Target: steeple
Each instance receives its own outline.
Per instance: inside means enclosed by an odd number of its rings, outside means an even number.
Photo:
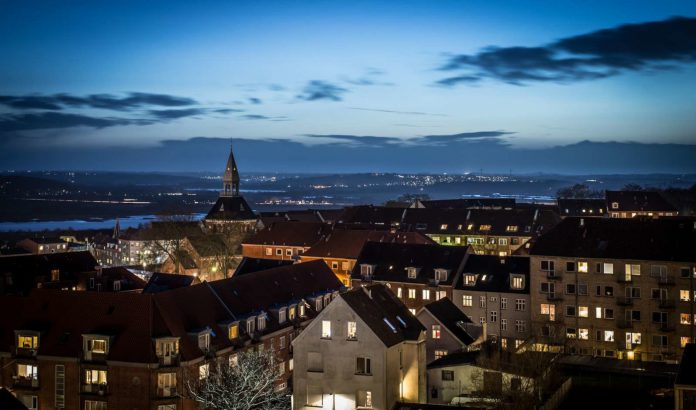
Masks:
[[[225,171],[223,178],[223,190],[220,196],[239,196],[239,189],[240,179],[232,148],[230,146],[230,151]]]

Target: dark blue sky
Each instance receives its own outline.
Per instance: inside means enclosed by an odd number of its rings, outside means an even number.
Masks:
[[[622,152],[643,156],[595,166],[589,159],[577,158],[582,164],[557,164],[559,173],[602,167],[620,172],[696,172],[696,166],[678,159],[696,145],[696,3],[683,1],[419,1],[343,2],[79,1],[39,1],[3,2],[0,28],[0,169],[12,168],[214,170],[224,149],[206,161],[187,162],[186,153],[198,156],[208,151],[196,137],[244,139],[239,145],[249,158],[262,148],[274,161],[247,163],[248,170],[296,171],[298,158],[305,164],[313,157],[343,152],[341,162],[372,149],[394,158],[394,163],[353,160],[350,166],[322,162],[319,170],[375,171],[398,168],[456,172],[482,168],[504,170],[534,167],[521,160],[534,152],[554,153],[554,147],[574,147],[581,141],[593,141],[588,156],[609,149],[603,142],[616,141],[636,149]],[[172,158],[172,140],[187,146],[180,159]],[[158,152],[171,160],[146,162],[138,158],[158,156]],[[457,153],[473,155],[466,163],[456,163]],[[642,168],[650,152],[661,155]],[[540,171],[553,166],[539,164]],[[654,144],[669,144],[653,150]]]

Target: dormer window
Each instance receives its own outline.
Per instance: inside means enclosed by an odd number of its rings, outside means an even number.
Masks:
[[[258,326],[257,324],[257,327],[259,331],[261,331],[265,329],[266,325],[266,315],[264,314],[262,314],[257,317]]]
[[[281,308],[280,308],[278,312],[278,322],[281,324],[286,322],[286,319],[287,311],[285,307]]]
[[[408,278],[411,279],[416,279],[418,272],[418,268],[414,267],[407,267],[406,270],[407,270]]]
[[[361,274],[363,277],[370,276],[372,275],[374,270],[374,266],[369,264],[362,264],[360,265],[361,269]]]
[[[474,274],[465,274],[464,277],[464,285],[467,286],[475,286],[476,284],[476,275]]]
[[[239,324],[236,322],[229,326],[228,333],[228,337],[230,340],[234,340],[238,338],[239,336]]]
[[[323,306],[326,307],[328,306],[331,300],[331,294],[325,294],[323,298]]]
[[[296,307],[294,306],[292,306],[288,308],[288,319],[290,320],[294,320],[296,317]]]
[[[491,229],[491,225],[483,224],[484,225],[480,225],[479,228],[480,231],[490,231]]]
[[[246,330],[247,334],[252,335],[255,330],[255,321],[253,317],[246,320]]]
[[[441,224],[440,229],[442,230],[446,230],[448,227],[448,225],[446,224]]]
[[[304,303],[300,303],[300,304],[298,307],[298,313],[300,317],[305,317],[306,314],[305,307]]]
[[[444,269],[435,269],[434,274],[434,279],[438,281],[446,281],[448,276],[448,270]]]
[[[170,358],[178,355],[179,351],[179,343],[178,338],[161,338],[156,340],[155,344],[156,350],[156,356],[163,358]]]
[[[619,209],[619,203],[617,202],[612,202],[611,206],[613,210],[614,209]]]
[[[22,333],[17,334],[17,348],[24,349],[37,350],[39,346],[39,339],[38,335],[32,334]]]
[[[525,279],[523,275],[511,274],[510,277],[510,285],[511,289],[520,290],[524,289],[525,285]]]
[[[315,300],[315,309],[317,312],[321,311],[322,307],[322,305],[323,299],[320,297]]]
[[[518,226],[514,225],[510,225],[506,227],[506,231],[509,232],[517,232],[518,230]]]
[[[97,337],[86,337],[85,349],[88,352],[99,354],[108,354],[108,339],[104,337],[105,338]]]
[[[468,224],[467,226],[467,230],[471,231],[472,230],[474,229],[474,224]]]
[[[206,332],[198,334],[198,347],[203,351],[208,351],[210,348],[210,333]]]
[[[60,270],[58,269],[52,269],[51,272],[51,281],[59,281],[60,279]]]

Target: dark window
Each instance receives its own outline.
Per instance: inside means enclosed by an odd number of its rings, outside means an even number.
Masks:
[[[575,284],[566,284],[566,293],[569,294],[575,294],[576,292],[576,288]]]
[[[566,265],[566,271],[570,272],[574,272],[576,270],[576,266],[575,262],[567,262]]]
[[[442,373],[442,380],[445,381],[453,381],[454,379],[454,371],[447,370],[443,370]]]
[[[640,321],[641,319],[641,312],[637,310],[633,310],[632,312],[631,310],[631,320],[634,321]]]
[[[605,296],[613,296],[613,287],[611,286],[605,286]]]

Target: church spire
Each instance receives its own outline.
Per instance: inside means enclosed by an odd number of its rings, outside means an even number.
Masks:
[[[239,196],[239,189],[240,179],[236,163],[232,149],[230,145],[230,151],[225,171],[223,178],[223,187],[222,196]]]

